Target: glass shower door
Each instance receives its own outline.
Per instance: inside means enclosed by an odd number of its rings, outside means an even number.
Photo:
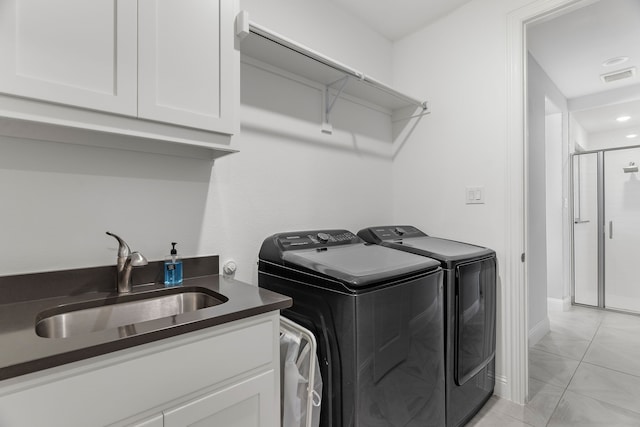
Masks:
[[[598,204],[598,153],[579,154],[573,157],[573,213],[574,217],[573,234],[574,302],[580,304],[598,306],[599,280]]]
[[[610,308],[640,312],[640,175],[630,162],[640,165],[640,148],[605,151],[604,160],[604,173],[605,253],[605,270],[604,303],[605,307]]]

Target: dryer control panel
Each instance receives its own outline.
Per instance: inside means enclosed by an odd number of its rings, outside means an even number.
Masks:
[[[362,240],[353,233],[346,230],[318,230],[314,231],[309,231],[285,233],[278,234],[274,236],[278,246],[282,251],[318,248],[316,249],[332,246],[362,243]]]
[[[372,227],[359,231],[358,235],[366,241],[374,243],[378,243],[383,241],[398,240],[406,238],[423,237],[428,235],[413,226],[381,226],[379,227]]]

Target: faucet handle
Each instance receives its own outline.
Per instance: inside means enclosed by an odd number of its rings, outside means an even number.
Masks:
[[[107,231],[106,234],[113,237],[118,240],[119,246],[118,253],[118,257],[122,257],[125,258],[129,256],[131,252],[130,248],[126,242],[121,238],[117,235]]]
[[[146,257],[142,254],[139,252],[135,251],[130,254],[130,263],[132,267],[136,267],[143,266],[148,264],[148,261]]]

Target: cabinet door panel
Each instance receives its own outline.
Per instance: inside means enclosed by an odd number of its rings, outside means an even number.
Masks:
[[[233,35],[231,1],[199,0],[139,0],[139,97],[138,116],[143,118],[203,129],[230,133],[227,122],[231,120],[229,106],[233,100],[229,98],[235,77],[228,70],[233,68]]]
[[[28,0],[3,0],[0,4],[0,58],[0,92],[14,95],[87,108],[130,115],[136,115],[137,41],[137,9],[135,3],[128,0],[62,0],[50,1]]]
[[[278,415],[276,410],[279,406],[272,386],[276,380],[274,371],[269,371],[260,375],[194,400],[164,413],[164,427],[203,426],[248,427],[275,427],[279,424]]]

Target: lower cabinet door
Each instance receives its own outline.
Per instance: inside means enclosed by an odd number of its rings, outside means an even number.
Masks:
[[[279,423],[279,404],[276,400],[277,393],[274,392],[275,372],[272,370],[203,396],[180,406],[164,411],[164,427],[177,427],[192,426],[196,427],[213,426],[238,427],[277,427]]]

